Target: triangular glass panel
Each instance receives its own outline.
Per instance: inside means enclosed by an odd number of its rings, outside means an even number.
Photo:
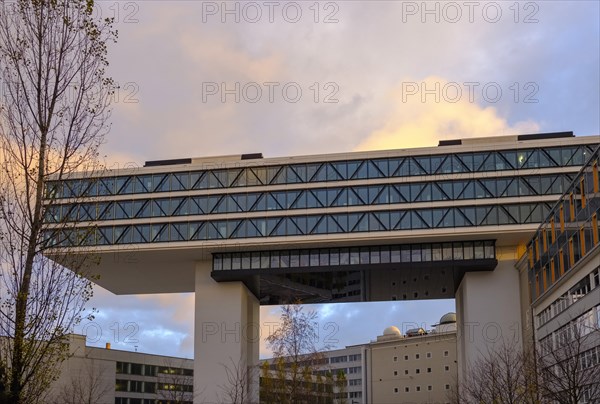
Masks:
[[[300,230],[296,225],[292,219],[288,217],[289,218],[285,218],[285,224],[286,234],[284,234],[290,236],[293,235],[301,235],[303,234]]]
[[[290,184],[293,183],[301,183],[302,181],[295,171],[292,166],[285,166],[286,179],[286,183]]]
[[[501,225],[511,224],[515,224],[517,223],[511,215],[509,215],[507,211],[501,206],[499,206],[497,210],[498,210],[498,223]]]
[[[276,209],[286,209],[288,208],[287,199],[287,193],[284,191],[278,191],[280,192],[275,192],[271,193],[271,194],[275,200],[279,207]]]
[[[169,192],[170,190],[170,174],[154,174],[153,177],[154,192]]]
[[[130,194],[133,193],[133,187],[134,189],[132,178],[130,177],[117,177],[116,182],[117,195],[118,194],[122,195],[126,194]]]
[[[388,177],[390,176],[389,165],[389,159],[377,159],[370,161],[369,172],[369,178]]]
[[[250,169],[243,169],[237,176],[230,185],[230,187],[246,187],[248,184],[248,176],[251,176],[256,183],[256,179],[254,175],[250,173]]]
[[[386,187],[382,186],[371,186],[369,187],[368,188],[368,204],[377,204],[381,194],[383,194],[386,189]],[[383,200],[387,202],[387,195],[383,195]]]
[[[207,213],[211,213],[218,212],[219,210],[219,206],[224,199],[223,196],[208,196],[207,199],[207,208],[205,212]],[[223,204],[223,211],[226,211],[226,204]]]
[[[187,190],[189,187],[190,176],[189,173],[176,173],[172,175],[171,185],[171,189],[172,191],[176,191]]]
[[[342,188],[328,188],[327,191],[327,206],[334,206],[337,198],[339,194],[342,190]]]
[[[349,213],[348,216],[348,231],[351,232],[355,231],[354,229],[358,223],[363,214],[357,213]]]
[[[369,215],[367,214],[361,214],[361,216],[357,223],[354,227],[352,231],[355,232],[361,232],[368,231],[369,229]]]
[[[320,170],[323,166],[323,164],[315,163],[317,164],[307,164],[307,177],[309,180],[309,182],[318,182],[325,181],[326,179],[326,170]]]
[[[554,167],[555,165],[551,158],[548,155],[544,149],[540,149],[538,150],[539,158],[539,167],[541,168]]]
[[[208,172],[208,188],[222,188],[227,187],[228,181],[227,170],[216,170]]]
[[[231,187],[235,185],[239,178],[240,185],[237,186],[244,186],[246,181],[245,170],[241,169],[227,169],[229,170],[225,170],[226,176],[227,174],[225,185],[226,183],[226,187]]]
[[[369,229],[372,231],[388,231],[390,224],[390,216],[389,212],[378,212],[374,213],[370,213],[371,217],[369,219]]]
[[[526,162],[523,163],[522,167],[525,168],[539,168],[539,150],[535,149],[536,150],[529,150],[527,151]],[[519,157],[520,159],[520,155],[519,153]]]
[[[236,195],[231,195],[231,199],[235,205],[231,206],[235,209],[234,211],[242,212],[246,212],[247,210],[247,194],[234,194]]]
[[[449,198],[436,183],[432,183],[431,186],[431,200],[433,201],[437,201],[448,200]]]
[[[523,178],[519,178],[519,196],[524,196],[535,195],[535,194],[528,184]]]
[[[292,209],[303,209],[307,208],[307,196],[308,192],[306,191],[301,191],[294,201],[291,206]]]
[[[451,174],[453,169],[453,167],[452,156],[449,155],[442,161],[435,173],[438,174]]]
[[[400,195],[399,191],[392,185],[388,185],[387,187],[386,185],[387,191],[383,193],[390,196],[389,197],[388,203],[392,204],[397,203],[405,202],[404,198]],[[380,202],[383,203],[385,202]]]
[[[99,183],[98,188],[98,194],[102,196],[103,195],[113,195],[114,193],[114,180],[109,178],[102,178]]]
[[[463,207],[459,208],[456,208],[456,213],[455,218],[459,214],[463,216],[467,221],[467,225],[471,226],[476,225],[477,222],[476,217],[476,209],[473,207]]]
[[[207,231],[206,235],[207,239],[211,240],[215,239],[219,239],[223,238],[222,236],[213,222],[206,222],[206,227],[207,225],[206,231]]]
[[[330,233],[341,233],[345,231],[342,228],[332,216],[328,215],[326,219],[327,223],[327,232]]]
[[[344,180],[348,179],[347,164],[345,161],[337,161],[339,162],[334,162],[330,163],[331,165],[343,180]]]
[[[308,229],[307,220],[306,216],[298,216],[294,217],[289,218],[300,231],[301,234],[308,234]]]
[[[392,159],[388,159],[389,171],[389,177],[402,176],[402,174],[398,171],[400,171],[400,167],[404,161],[404,159],[396,158],[390,158]]]
[[[425,228],[429,227],[427,225],[421,217],[416,211],[412,211],[410,212],[411,218],[411,223],[412,229],[418,229]]]
[[[492,197],[492,196],[487,189],[476,180],[473,180],[469,182],[473,185],[474,191],[474,197],[478,199],[483,198],[487,198]]]
[[[326,163],[324,166],[326,170],[326,175],[327,181],[335,181],[342,180],[344,179],[331,163]]]
[[[411,158],[411,162],[413,167],[418,167],[417,171],[411,170],[411,175],[431,174],[435,172],[439,166],[441,161],[439,157],[435,156],[430,157],[428,156],[419,157]]]
[[[129,201],[120,201],[116,203],[116,205],[115,218],[120,219],[128,219],[132,217],[132,203]],[[83,220],[81,217],[79,220]]]
[[[409,171],[411,176],[424,175],[428,174],[427,173],[423,167],[419,164],[412,158],[408,157],[410,158],[406,158],[409,165]]]
[[[238,227],[242,224],[243,220],[230,220],[226,222],[226,233],[225,238],[231,238],[232,236],[236,231]],[[220,230],[222,232],[221,227]]]
[[[488,220],[488,216],[492,210],[491,207],[477,207],[476,210],[477,224],[478,226],[482,225],[486,225]]]
[[[131,226],[115,226],[114,230],[114,234],[115,244],[127,244],[131,243],[132,235],[132,231]]]
[[[307,192],[307,208],[318,208],[326,206],[326,199],[327,197],[326,190],[311,190]]]
[[[204,240],[208,239],[208,228],[211,226],[206,222],[189,222],[189,230],[190,240]]]
[[[474,167],[473,154],[471,153],[463,153],[461,154],[455,155],[455,158],[459,160],[466,169],[467,172],[472,172],[474,171]]]
[[[284,219],[280,218],[267,218],[266,221],[266,234],[269,236],[273,236],[275,231],[280,224],[280,222]]]
[[[296,164],[289,167],[296,173],[296,174],[299,180],[299,182],[303,183],[308,182],[308,176],[307,169],[305,164]]]
[[[171,224],[169,229],[170,235],[170,241],[182,241],[186,240],[187,227],[187,223],[182,223],[184,224]]]
[[[287,178],[287,167],[283,166],[285,167],[281,167],[281,168],[273,178],[270,184],[284,184],[288,183]]]
[[[246,168],[246,178],[245,178],[247,186],[255,186],[264,185],[266,181],[266,169],[261,167]]]
[[[410,230],[411,228],[411,215],[410,211],[403,211],[405,212],[401,212],[402,216],[397,226],[398,231],[399,230]]]
[[[348,161],[347,164],[347,179],[352,179],[359,167],[362,163],[363,162],[358,160],[354,160],[352,161]]]
[[[252,227],[256,230],[257,237],[266,235],[266,221],[263,219],[247,219],[248,223],[248,228]]]
[[[364,179],[368,178],[368,165],[366,161],[362,161],[360,165],[350,178],[355,179]]]
[[[514,151],[500,151],[497,155],[496,168],[499,170],[510,170],[518,168],[517,159],[517,153]]]
[[[325,216],[322,216],[315,226],[312,231],[312,234],[327,234],[328,232],[327,224],[327,220]]]
[[[346,188],[341,188],[337,194],[337,195],[333,201],[334,202],[329,205],[332,206],[347,206],[348,204],[348,189]]]
[[[267,210],[266,198],[265,194],[260,194],[260,195],[257,200],[253,205],[250,205],[250,203],[247,204],[251,207],[250,211],[263,211]]]
[[[206,172],[191,172],[190,175],[190,179],[191,189],[197,190],[200,189],[204,189],[208,188],[208,184]]]
[[[348,228],[348,215],[346,214],[338,214],[334,215],[331,215],[337,223],[341,229],[342,230],[340,231],[345,233],[349,231]]]

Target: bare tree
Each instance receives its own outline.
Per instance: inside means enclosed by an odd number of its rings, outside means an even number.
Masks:
[[[245,366],[243,361],[241,359],[236,362],[231,359],[231,364],[223,364],[227,379],[227,383],[221,386],[222,394],[221,402],[225,404],[258,404],[252,402],[252,382],[257,374],[258,369],[251,367]]]
[[[316,398],[306,390],[312,386],[306,379],[306,372],[314,375],[322,368],[326,360],[320,351],[328,348],[326,346],[318,348],[318,333],[317,314],[313,311],[305,312],[300,304],[283,306],[280,321],[280,326],[270,335],[266,339],[268,345],[273,351],[275,360],[274,362],[276,369],[274,373],[275,382],[271,383],[275,391],[267,392],[263,387],[260,394],[265,394],[269,397],[276,396],[278,402],[283,404],[287,403],[292,404],[308,402]]]
[[[335,381],[334,386],[335,384],[335,404],[347,404],[347,379],[344,370],[338,370]]]
[[[532,370],[532,358],[514,342],[501,341],[497,346],[490,347],[487,352],[471,365],[464,383],[456,385],[449,394],[449,399],[454,403],[484,403],[507,404],[535,404],[539,403],[537,391],[536,375]]]
[[[84,365],[79,373],[73,376],[62,389],[54,404],[102,404],[107,403],[106,397],[110,392],[114,391],[114,380],[110,380],[107,384],[105,370],[101,367],[92,359],[83,360]]]
[[[563,404],[577,404],[582,402],[591,403],[600,402],[600,332],[592,309],[591,310],[575,320],[569,322],[540,343],[538,365],[541,382],[541,388],[542,394],[546,399]]]
[[[88,232],[65,229],[62,219],[45,228],[45,220],[56,214],[56,205],[44,202],[44,197],[55,192],[49,181],[66,179],[75,171],[95,168],[100,144],[107,129],[108,107],[113,85],[105,75],[107,60],[107,42],[116,38],[111,19],[96,21],[92,15],[94,4],[92,0],[0,0],[0,77],[4,90],[0,96],[0,287],[0,333],[4,338],[0,342],[0,360],[6,370],[6,387],[13,403],[34,403],[42,400],[43,393],[56,377],[56,369],[68,354],[64,337],[81,318],[84,305],[91,295],[91,284],[81,276],[88,262],[84,259],[71,263],[72,272],[43,256],[54,242],[63,245],[79,243],[89,236]],[[77,190],[70,189],[76,197]]]

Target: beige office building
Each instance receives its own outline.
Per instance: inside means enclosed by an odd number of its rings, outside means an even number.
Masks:
[[[456,317],[455,313],[448,313],[442,317],[439,325],[432,332],[426,333],[422,328],[407,330],[406,335],[402,335],[399,329],[393,326],[386,328],[382,336],[377,336],[377,340],[367,345],[366,365],[368,369],[367,402],[381,404],[406,403],[448,403],[448,395],[457,377],[457,348]]]
[[[162,404],[172,402],[191,404],[194,398],[193,387],[193,360],[181,358],[110,349],[110,344],[105,348],[90,347],[85,344],[85,335],[70,335],[70,352],[72,356],[63,363],[60,377],[53,385],[46,400],[47,403],[72,404],[86,402],[93,402],[99,404]]]

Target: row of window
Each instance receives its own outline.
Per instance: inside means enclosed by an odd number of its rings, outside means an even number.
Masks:
[[[136,380],[132,380],[116,379],[116,384],[115,391],[145,393],[156,394],[158,390],[186,392],[193,392],[193,385],[186,384],[153,382]]]
[[[600,286],[600,266],[599,266],[569,290],[555,300],[546,308],[536,316],[536,324],[539,328],[541,326],[562,312],[596,288]]]
[[[565,174],[554,175],[462,181],[444,181],[433,183],[423,183],[326,188],[305,190],[286,190],[274,192],[195,196],[106,202],[52,205],[48,207],[45,216],[48,223],[80,221],[116,220],[138,218],[184,216],[249,212],[374,205],[438,201],[562,194],[572,180],[572,176]]]
[[[583,337],[599,329],[600,325],[600,305],[587,311],[570,322],[551,333],[539,341],[542,354],[545,355],[560,349],[567,345],[578,342],[581,343]]]
[[[414,373],[415,374],[419,374],[421,373],[421,369],[419,368],[415,368]],[[430,373],[432,372],[432,368],[430,367],[429,367],[425,369],[426,373]],[[444,371],[447,372],[449,371],[449,367],[448,365],[444,365]],[[404,369],[404,375],[409,375],[409,369]],[[399,372],[396,370],[392,372],[394,376],[398,376]]]
[[[116,362],[116,374],[125,374],[149,376],[153,376],[155,377],[159,374],[174,375],[193,376],[193,369],[179,368],[177,367],[161,366],[124,362]]]
[[[115,404],[193,404],[193,401],[188,401],[159,399],[147,399],[135,398],[119,397],[115,397]]]
[[[418,360],[421,358],[421,354],[417,352],[414,356],[414,360]],[[433,355],[430,351],[426,353],[426,358],[429,359],[433,357]],[[443,354],[444,358],[449,356],[449,351],[444,351]],[[404,360],[406,361],[410,360],[410,359],[409,355],[404,355]],[[393,359],[394,363],[398,361],[398,356],[394,356]],[[491,242],[484,242],[487,243],[492,243],[492,246],[494,242],[493,241]],[[458,243],[454,243],[452,244],[456,244]]]
[[[152,243],[186,241],[306,235],[367,232],[481,226],[510,225],[540,222],[549,209],[548,203],[497,206],[451,207],[435,209],[399,210],[362,213],[343,213],[333,214],[206,221],[192,221],[188,222],[110,226],[94,228],[78,228],[63,230],[45,230],[45,236],[48,245],[64,247],[71,246]]]
[[[415,386],[415,391],[417,392],[426,391],[423,389],[422,391],[421,386],[416,385],[418,386]],[[405,393],[410,393],[410,387],[407,386],[403,388]],[[433,391],[433,386],[429,385],[428,384],[426,392],[427,391]],[[450,389],[450,385],[449,384],[445,384],[444,388],[445,390],[449,390]],[[394,389],[394,393],[396,393],[396,394],[400,392],[400,389],[396,387]]]
[[[528,252],[529,278],[531,295],[534,300],[571,268],[593,248],[600,243],[599,217],[600,213],[600,174],[599,169],[600,147],[593,154],[588,162],[576,177],[567,191],[560,199],[540,227],[528,245]]]
[[[567,272],[572,268],[588,253],[600,243],[600,234],[598,217],[600,216],[600,198],[597,198],[598,204],[598,210],[586,221],[575,224],[575,226],[566,229],[556,237],[548,247],[540,247],[544,253],[537,261],[533,262],[534,258],[530,246],[529,258],[530,264],[534,268],[530,272],[530,283],[531,299],[534,300],[541,295],[554,284]],[[536,244],[540,241],[534,241]]]
[[[62,198],[133,194],[219,188],[240,187],[280,184],[307,183],[426,175],[439,175],[457,173],[471,173],[552,167],[578,166],[584,164],[592,150],[593,145],[546,148],[449,154],[445,155],[398,157],[364,160],[343,161],[240,168],[218,169],[213,165],[207,170],[189,171],[171,173],[138,175],[77,180],[54,181],[49,183],[46,192],[48,198]]]
[[[213,270],[229,270],[287,268],[351,265],[422,262],[485,259],[495,259],[495,241],[476,241],[474,242],[463,242],[382,246],[342,248],[329,248],[305,250],[293,250],[235,253],[213,253]],[[347,362],[348,356],[330,357],[330,363]],[[354,360],[360,360],[361,354],[351,355]]]

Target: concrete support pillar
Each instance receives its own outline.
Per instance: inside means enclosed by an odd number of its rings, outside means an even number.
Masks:
[[[472,272],[466,273],[456,293],[457,321],[458,338],[457,345],[458,379],[460,384],[464,381],[470,367],[481,357],[504,343],[514,345],[515,349],[521,349],[522,344],[519,279],[519,274],[515,267],[516,261],[513,256],[498,255],[498,265],[494,271],[488,272]]]
[[[211,261],[197,262],[195,278],[195,313],[194,378],[195,404],[229,403],[231,401],[225,394],[224,390],[232,387],[227,375],[227,369],[233,372],[235,368],[242,370],[248,369],[247,373],[237,376],[245,376],[244,382],[250,389],[250,403],[259,403],[259,394],[258,385],[259,371],[258,367],[260,331],[259,320],[259,302],[242,282],[228,282],[218,283],[211,278]]]

